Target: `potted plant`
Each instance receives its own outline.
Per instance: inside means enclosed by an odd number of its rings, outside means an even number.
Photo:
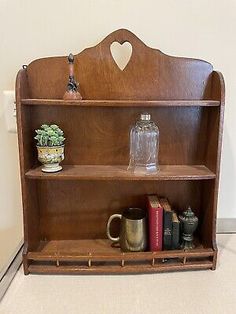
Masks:
[[[63,168],[59,164],[64,158],[64,133],[57,125],[53,124],[51,125],[43,124],[40,129],[35,130],[37,135],[33,138],[37,140],[38,160],[43,164],[42,171],[45,172],[56,172],[61,170]]]

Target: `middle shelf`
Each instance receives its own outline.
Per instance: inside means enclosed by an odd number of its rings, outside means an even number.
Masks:
[[[41,171],[41,167],[38,167],[28,170],[25,175],[27,179],[55,180],[129,180],[131,181],[146,180],[206,180],[213,179],[217,176],[204,165],[160,165],[160,169],[157,174],[149,175],[136,175],[129,171],[127,171],[127,166],[113,165],[63,165],[63,170],[59,172],[55,173],[45,173]]]

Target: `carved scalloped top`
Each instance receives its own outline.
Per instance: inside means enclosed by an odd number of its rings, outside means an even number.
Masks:
[[[83,99],[124,99],[155,100],[178,99],[182,100],[187,99],[204,99],[211,98],[211,76],[213,69],[211,64],[201,60],[186,58],[169,56],[156,49],[151,48],[147,46],[137,37],[131,32],[124,29],[120,29],[110,34],[96,46],[84,50],[75,56],[75,78],[80,84],[80,89]],[[66,88],[68,77],[68,71],[67,56],[61,57],[54,57],[39,59],[30,63],[27,69],[28,80],[31,98],[47,98],[62,99],[64,93]],[[132,52],[131,57],[123,72],[116,64],[111,53],[110,47],[113,42],[117,42],[121,44],[128,42],[132,45]]]

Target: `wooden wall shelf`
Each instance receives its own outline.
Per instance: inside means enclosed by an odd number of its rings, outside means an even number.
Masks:
[[[24,213],[24,245],[23,262],[25,274],[33,273],[50,274],[92,274],[143,273],[184,270],[215,269],[217,256],[216,233],[216,219],[224,109],[224,81],[221,73],[214,71],[211,64],[201,60],[168,56],[159,50],[150,48],[129,31],[122,29],[112,33],[96,46],[84,50],[75,57],[75,78],[80,84],[81,101],[62,101],[68,78],[68,70],[67,57],[54,57],[35,60],[25,68],[19,71],[16,82],[16,99],[23,207]],[[127,207],[146,207],[145,194],[156,194],[167,197],[170,202],[179,213],[191,205],[199,219],[196,246],[192,251],[175,250],[156,252],[123,253],[106,239],[106,224],[110,214],[122,212]],[[129,158],[129,129],[143,110],[148,110],[160,131],[160,171],[157,175],[145,176],[136,176],[126,171]],[[66,136],[64,165],[61,172],[50,174],[43,173],[37,159],[37,154],[34,139],[34,130],[43,123],[57,123],[64,131]],[[123,71],[118,68],[110,52],[110,46],[115,40],[121,44],[127,41],[132,45],[132,57]],[[118,232],[115,224],[113,232]],[[163,259],[169,260],[163,264]]]
[[[40,167],[35,168],[26,172],[26,178],[32,179],[51,180],[72,180],[76,179],[81,180],[147,180],[202,180],[213,179],[216,177],[214,173],[210,171],[207,167],[200,165],[161,165],[158,173],[154,175],[135,175],[127,170],[127,166],[109,165],[63,165],[63,171],[55,173],[43,173]]]

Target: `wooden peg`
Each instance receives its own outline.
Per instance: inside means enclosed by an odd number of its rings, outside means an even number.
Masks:
[[[90,257],[88,260],[88,267],[91,267],[92,263]],[[89,257],[90,256],[93,254],[89,253]]]
[[[125,262],[123,258],[121,261],[121,266],[124,267]],[[122,256],[124,256],[124,253],[122,253]]]

